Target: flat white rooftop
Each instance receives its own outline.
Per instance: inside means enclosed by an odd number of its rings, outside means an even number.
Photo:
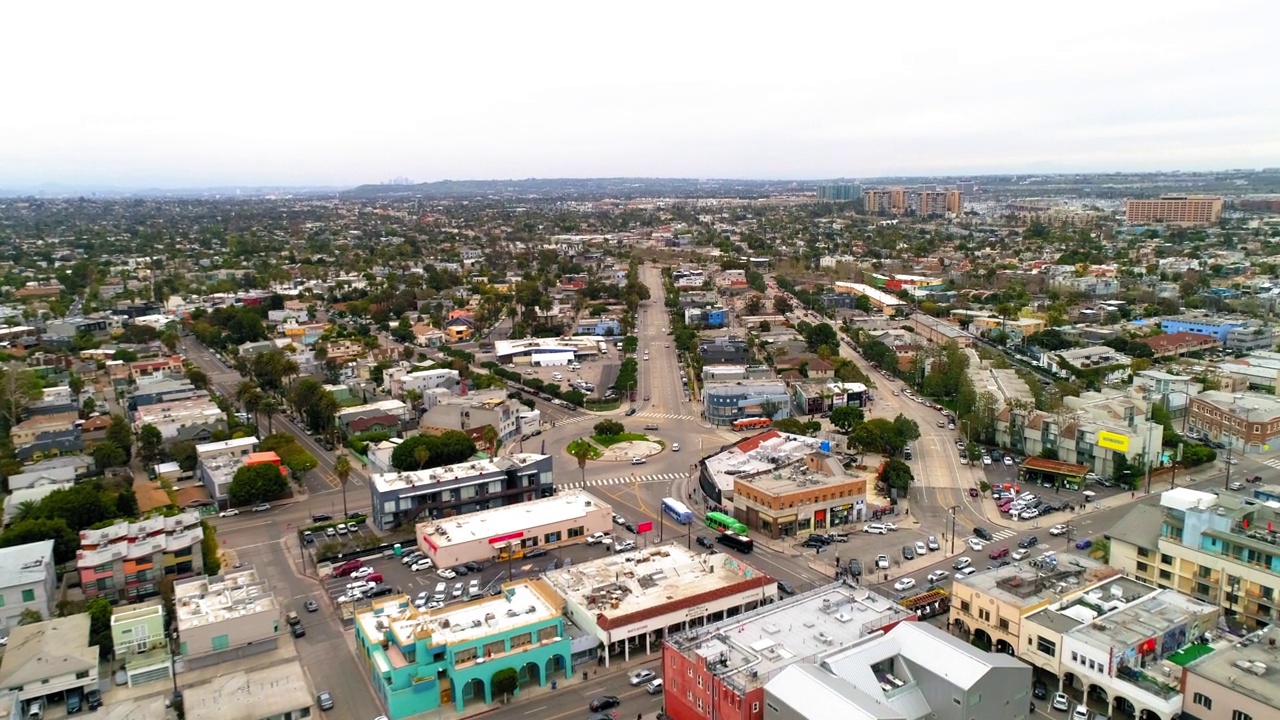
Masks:
[[[433,542],[441,547],[483,540],[519,531],[531,536],[541,535],[537,528],[562,524],[577,519],[585,518],[588,513],[602,509],[612,511],[608,504],[583,490],[572,490],[547,498],[529,501],[478,512],[417,524],[418,536],[430,534]]]
[[[207,625],[238,617],[266,612],[278,612],[277,601],[267,588],[266,583],[260,580],[253,567],[222,576],[197,577],[174,583],[174,602],[180,630]]]
[[[608,618],[617,618],[717,590],[729,588],[766,574],[729,555],[716,552],[694,552],[684,547],[681,540],[589,561],[549,572],[545,577],[555,590],[580,606]],[[756,588],[751,590],[759,595],[760,589]]]
[[[415,609],[408,595],[395,596],[374,604],[371,610],[357,614],[356,621],[360,624],[367,638],[383,637],[383,627],[394,632],[401,646],[424,634],[432,636],[430,643],[435,646],[467,642],[506,633],[523,626],[554,619],[560,616],[559,600],[545,583],[535,579],[517,581],[503,586],[502,594],[429,611]]]
[[[257,720],[261,718],[280,717],[288,713],[313,708],[314,698],[301,664],[295,660],[284,664],[256,669],[251,673],[240,671],[221,675],[210,682],[183,688],[185,713],[188,720]]]
[[[379,491],[386,492],[422,487],[421,493],[433,492],[431,486],[449,481],[502,473],[511,468],[518,468],[533,464],[548,456],[532,453],[516,453],[498,458],[478,460],[425,470],[374,474],[372,480]]]

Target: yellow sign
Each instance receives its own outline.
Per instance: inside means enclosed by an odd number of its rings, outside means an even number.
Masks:
[[[1129,449],[1129,437],[1120,434],[1104,431],[1099,431],[1097,444],[1102,447],[1121,453],[1127,453]]]

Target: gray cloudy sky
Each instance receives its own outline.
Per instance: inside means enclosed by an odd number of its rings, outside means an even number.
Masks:
[[[9,3],[0,9],[5,106],[0,115],[0,188],[55,183],[166,187],[223,184],[349,185],[407,176],[415,180],[583,176],[806,178],[871,175],[1174,169],[1280,166],[1280,2],[826,2],[445,2],[385,3],[193,2]]]

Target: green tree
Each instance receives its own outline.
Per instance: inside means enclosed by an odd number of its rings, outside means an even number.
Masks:
[[[203,537],[201,545],[203,568],[204,573],[208,575],[216,575],[220,573],[221,567],[221,556],[219,552],[219,545],[216,535],[216,527],[206,520],[202,520]]]
[[[69,527],[66,521],[60,518],[37,518],[13,522],[0,535],[0,547],[12,547],[50,539],[54,540],[54,559],[57,564],[63,564],[73,561],[80,546],[78,533]]]
[[[40,611],[32,608],[26,608],[21,611],[17,624],[21,626],[27,625],[31,625],[43,622],[44,618]]]
[[[180,441],[172,444],[169,448],[169,455],[173,461],[178,463],[182,472],[192,472],[196,469],[197,459],[194,441]]]
[[[257,503],[273,499],[285,493],[288,489],[288,483],[280,469],[273,464],[266,463],[254,465],[243,466],[236,471],[228,488],[228,498],[233,507]]]
[[[913,480],[913,472],[908,464],[896,458],[890,458],[881,469],[879,480],[890,488],[898,490],[900,497],[906,495]]]
[[[133,432],[127,420],[123,416],[113,414],[110,423],[105,433],[107,441],[113,443],[124,452],[126,463],[132,456]]]
[[[788,417],[774,421],[772,428],[780,432],[804,436],[809,434],[808,429],[805,423],[793,417]]]
[[[585,484],[585,468],[588,461],[593,455],[593,448],[587,440],[580,438],[568,444],[567,451],[577,462],[581,475],[581,479]]]
[[[853,407],[855,406],[844,405],[832,409],[830,419],[833,425],[842,431],[846,433],[850,432],[857,424],[864,421],[864,414],[861,408]]]
[[[73,398],[79,398],[84,389],[85,385],[83,378],[79,375],[75,373],[71,373],[68,378],[68,387],[72,394]]]
[[[144,462],[153,463],[160,457],[163,444],[162,432],[154,424],[147,423],[140,428],[138,435],[139,452]]]
[[[97,444],[92,449],[91,454],[94,459],[96,467],[100,470],[105,470],[109,468],[122,466],[126,464],[127,460],[125,453],[118,445],[108,440]]]
[[[84,398],[81,411],[83,417],[87,418],[95,412],[97,408],[97,401],[91,396]]]
[[[593,435],[600,437],[614,437],[622,434],[626,432],[625,427],[622,423],[609,419],[597,422],[593,428]]]
[[[396,469],[404,471],[433,468],[465,462],[476,453],[475,443],[463,432],[451,430],[438,435],[414,435],[403,442],[392,452],[392,464]],[[419,458],[417,452],[419,448],[426,451],[425,465]]]
[[[118,493],[115,500],[116,516],[123,518],[137,518],[140,514],[140,509],[135,492],[130,487]]]
[[[105,661],[113,656],[113,640],[111,630],[112,606],[110,600],[105,597],[97,597],[89,601],[86,611],[90,618],[90,628],[89,645],[98,645],[100,658]]]
[[[85,530],[101,522],[115,517],[115,508],[113,503],[109,503],[100,481],[89,481],[64,489],[55,490],[40,501],[39,517],[49,519],[62,519],[74,532]]]
[[[870,313],[874,312],[874,307],[869,297],[865,295],[859,295],[854,301],[854,309],[870,314]]]
[[[771,420],[775,419],[784,408],[782,404],[771,399],[765,399],[760,405],[761,416]]]
[[[494,696],[502,695],[505,698],[518,689],[518,672],[513,668],[504,668],[494,673],[491,679],[491,689]]]

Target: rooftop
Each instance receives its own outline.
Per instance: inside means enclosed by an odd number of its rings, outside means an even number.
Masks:
[[[669,643],[684,656],[695,655],[703,659],[716,674],[746,689],[760,686],[789,665],[802,662],[814,663],[822,655],[852,644],[886,627],[910,617],[909,613],[895,603],[864,588],[835,583],[717,624],[671,636]]]
[[[754,480],[759,476],[763,476],[763,482],[776,473],[780,481],[782,469],[801,460],[807,455],[821,449],[824,441],[774,430],[768,430],[736,443],[727,449],[704,460],[704,465],[721,490],[727,491],[732,489],[736,480]]]
[[[393,632],[400,646],[412,645],[416,639],[426,639],[429,645],[436,646],[469,642],[511,631],[522,626],[549,621],[561,617],[560,599],[544,581],[537,579],[521,579],[503,586],[504,593],[429,611],[416,609],[407,595],[393,596],[374,602],[371,610],[358,613],[355,618],[367,638],[382,638],[385,632]]]
[[[964,578],[956,578],[955,582],[1004,603],[1024,608],[1039,605],[1077,589],[1089,586],[1119,575],[1121,571],[1088,557],[1072,555],[1059,562],[1055,554],[1049,551],[1042,556],[979,572]]]
[[[585,517],[587,513],[603,508],[609,511],[610,505],[581,490],[569,490],[548,498],[538,499],[439,520],[419,523],[417,527],[418,536],[432,534],[434,544],[441,547],[483,540],[519,531],[533,533],[538,528]]]
[[[1065,633],[1092,621],[1104,614],[1120,609],[1151,595],[1158,590],[1154,587],[1123,576],[1117,576],[1086,590],[1087,586],[1077,585],[1064,591],[1073,594],[1031,615],[1029,619],[1042,626],[1060,633]]]
[[[0,587],[14,587],[42,582],[53,570],[53,540],[43,540],[0,549]]]
[[[675,541],[664,544],[604,557],[549,572],[546,578],[556,590],[567,599],[595,614],[601,629],[609,629],[675,610],[677,606],[693,607],[697,603],[739,592],[761,593],[760,589],[775,582],[765,574],[732,557],[716,552],[696,553]]]
[[[225,419],[223,411],[210,399],[206,397],[187,399],[142,406],[135,411],[135,424],[139,425],[182,420],[207,421],[211,422],[220,419]]]
[[[1169,590],[1164,590],[1144,600],[1107,614],[1072,631],[1072,635],[1095,647],[1108,649],[1123,647],[1132,647],[1147,639],[1161,636],[1180,625],[1190,627],[1193,616],[1217,612],[1217,608]]]
[[[514,453],[502,457],[470,461],[426,470],[373,474],[372,481],[380,492],[390,492],[400,490],[417,490],[413,492],[402,493],[402,496],[424,494],[436,491],[436,485],[454,480],[482,477],[505,473],[508,469],[517,469],[532,465],[549,456],[532,453]]]
[[[1276,693],[1280,683],[1280,628],[1271,626],[1251,634],[1240,641],[1218,649],[1208,655],[1193,662],[1186,667],[1188,673],[1200,676],[1221,686],[1232,689],[1268,706],[1280,710],[1280,696]]]
[[[252,449],[259,441],[257,437],[248,437],[238,438],[215,442],[199,444],[195,448],[198,457],[203,457],[209,454],[214,454],[231,450],[238,450],[247,448]]]
[[[174,585],[174,602],[180,630],[208,625],[247,615],[278,611],[278,604],[268,588],[266,582],[259,579],[255,569],[251,567],[220,576],[203,576],[177,581]]]
[[[1163,522],[1163,514],[1159,507],[1147,505],[1137,505],[1121,519],[1106,535],[1110,538],[1115,538],[1142,548],[1153,549],[1157,547]]]
[[[830,474],[813,470],[805,463],[788,462],[788,464],[755,475],[740,475],[735,479],[738,484],[747,485],[768,495],[779,495],[824,486],[828,486],[851,482],[861,479],[870,482],[874,480],[874,472],[870,470],[864,471],[859,475],[847,474],[840,462],[832,454],[819,451],[806,453],[806,455],[816,455],[819,462],[829,470]]]
[[[1194,397],[1194,400],[1201,401],[1208,403],[1242,417],[1253,409],[1249,416],[1251,420],[1260,421],[1264,419],[1264,415],[1273,418],[1280,415],[1280,398],[1259,393],[1249,393],[1235,394],[1219,391],[1204,391]]]
[[[0,659],[0,687],[19,687],[59,676],[94,670],[98,663],[98,647],[89,645],[90,618],[87,613],[82,613],[26,625],[17,625],[10,632],[6,651]]]
[[[314,698],[302,666],[296,660],[285,664],[255,669],[252,673],[241,671],[221,675],[211,682],[182,688],[186,720],[257,720],[261,718],[282,717],[287,713],[313,707]]]

